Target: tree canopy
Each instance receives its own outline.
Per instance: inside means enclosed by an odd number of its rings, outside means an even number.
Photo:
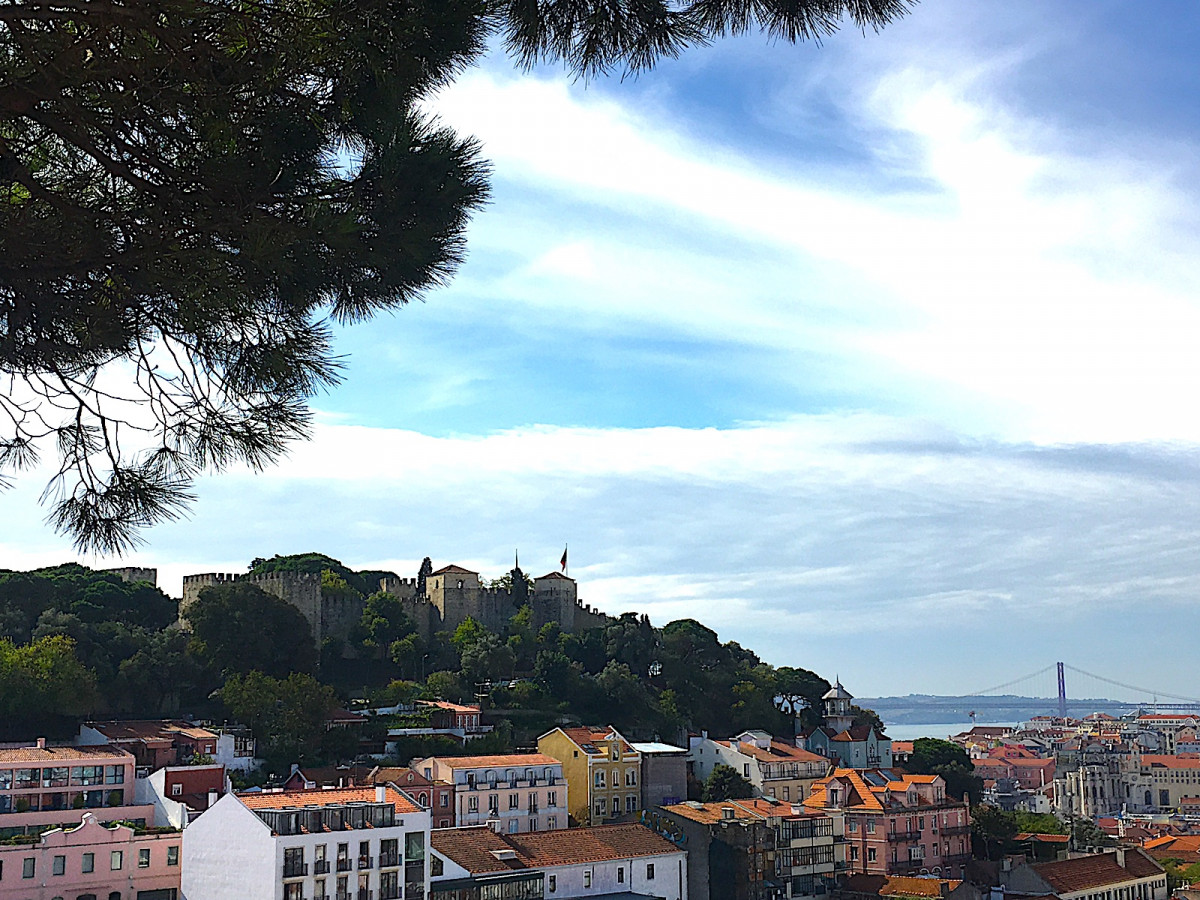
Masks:
[[[203,588],[196,599],[185,611],[192,633],[192,652],[217,671],[229,674],[255,671],[281,677],[293,672],[309,672],[316,666],[316,651],[307,619],[292,605],[247,582],[227,582]]]
[[[231,0],[76,0],[70,3],[20,2],[0,6],[0,373],[0,465],[11,471],[32,466],[49,445],[57,455],[51,520],[85,549],[120,551],[136,541],[139,529],[182,512],[197,474],[239,462],[263,468],[308,431],[308,397],[338,380],[328,321],[356,322],[412,301],[449,279],[463,257],[466,223],[488,196],[488,168],[475,141],[443,127],[421,104],[498,42],[522,65],[558,61],[574,75],[643,71],[694,46],[755,29],[788,41],[821,38],[846,22],[874,30],[906,12],[911,0],[289,0],[249,4]]]

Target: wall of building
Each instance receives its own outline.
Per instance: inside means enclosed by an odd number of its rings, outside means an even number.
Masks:
[[[181,893],[182,900],[281,900],[283,884],[278,880],[275,841],[267,825],[238,801],[234,795],[228,793],[183,833]]]
[[[658,897],[664,900],[688,900],[687,853],[680,852],[615,861],[608,861],[581,865],[545,867],[547,897],[550,893],[551,877],[555,885],[554,896],[569,897],[584,897],[594,894],[619,894],[627,892],[637,895]],[[653,866],[653,877],[648,877],[648,869]]]
[[[122,898],[134,898],[139,891],[179,889],[181,873],[180,857],[169,866],[168,847],[180,848],[181,834],[139,835],[126,826],[105,827],[94,817],[86,814],[79,826],[69,830],[57,830],[44,833],[36,845],[0,845],[0,864],[4,870],[0,883],[0,900],[50,900],[55,897],[73,897],[90,893],[106,898],[112,891],[120,891]],[[23,878],[26,859],[33,859],[34,874],[32,878]],[[84,872],[84,856],[91,853],[92,872]],[[148,866],[139,866],[139,853],[148,850]],[[54,874],[55,857],[62,857],[62,874]]]

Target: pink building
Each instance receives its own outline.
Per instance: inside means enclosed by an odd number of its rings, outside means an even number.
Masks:
[[[970,820],[967,805],[946,796],[944,779],[933,775],[898,775],[889,770],[869,769],[837,769],[832,775],[817,782],[804,805],[810,809],[839,809],[844,812],[847,847],[847,867],[852,872],[876,875],[913,875],[928,874],[950,878],[962,878],[970,855]]]
[[[180,832],[140,833],[125,825],[102,825],[92,813],[84,812],[81,824],[69,829],[55,829],[42,833],[36,842],[0,845],[0,900],[177,900],[180,883]]]
[[[36,746],[0,750],[0,837],[40,830],[48,826],[69,826],[79,824],[83,810],[90,810],[98,822],[126,820],[154,825],[154,804],[135,804],[135,757],[125,750],[109,747],[47,746],[45,739],[38,739]]]

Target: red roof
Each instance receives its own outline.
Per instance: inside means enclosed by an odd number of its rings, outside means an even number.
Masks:
[[[478,573],[464,568],[455,564],[450,564],[431,573],[432,575],[457,574],[466,574],[477,575]]]
[[[376,787],[363,787],[362,788],[316,789],[289,791],[272,791],[238,794],[238,799],[248,808],[254,810],[275,810],[287,807],[301,807],[314,804],[320,805],[371,802],[376,802]],[[395,788],[388,786],[385,797],[393,803],[398,814],[418,812],[420,808]]]
[[[1132,848],[1125,851],[1125,867],[1118,864],[1116,852],[1105,853],[1058,861],[1035,864],[1031,868],[1057,893],[1062,894],[1119,884],[1141,878],[1162,875],[1164,870],[1152,858],[1140,851]]]
[[[498,834],[485,826],[439,829],[431,832],[432,849],[476,875],[490,873],[621,860],[683,852],[677,847],[644,826],[637,823],[563,829],[519,834]]]

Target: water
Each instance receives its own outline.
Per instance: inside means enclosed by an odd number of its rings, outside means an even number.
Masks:
[[[963,722],[926,724],[885,724],[885,733],[893,740],[910,741],[922,737],[927,737],[943,739],[970,730],[972,723],[968,720]],[[1012,727],[1020,723],[1010,722],[988,722],[978,721],[977,725],[994,727],[1005,726]]]

